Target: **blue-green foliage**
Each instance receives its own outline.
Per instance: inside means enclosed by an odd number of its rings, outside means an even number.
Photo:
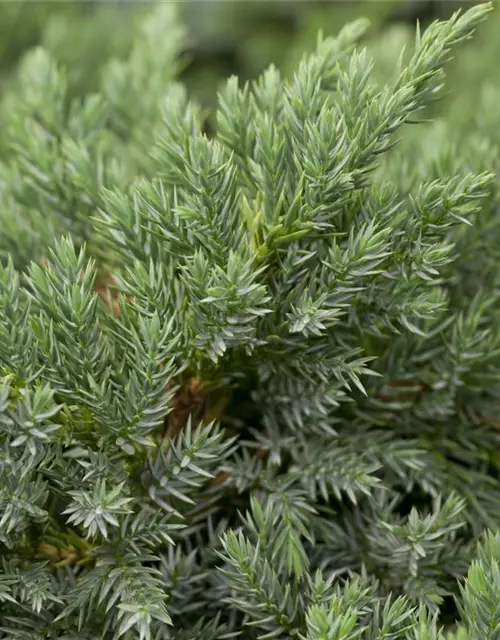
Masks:
[[[305,57],[289,82],[272,66],[256,82],[241,87],[233,77],[220,95],[215,135],[204,133],[204,116],[175,81],[176,60],[183,36],[170,4],[161,5],[147,18],[126,59],[107,63],[98,93],[76,100],[68,96],[65,74],[41,48],[28,54],[2,107],[9,147],[0,165],[0,383],[0,637],[10,638],[122,638],[194,640],[224,638],[322,640],[453,640],[497,638],[500,548],[499,449],[500,339],[498,245],[498,134],[495,93],[486,94],[479,120],[466,131],[445,120],[407,130],[436,101],[453,47],[468,37],[489,11],[487,4],[428,27],[383,82],[369,51],[358,45],[368,26],[363,20],[349,25],[335,38],[319,39],[316,53]]]

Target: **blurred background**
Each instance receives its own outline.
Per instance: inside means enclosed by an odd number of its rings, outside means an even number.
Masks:
[[[373,35],[387,31],[387,37],[405,38],[406,31],[413,33],[417,18],[423,25],[438,17],[447,17],[458,8],[472,4],[450,0],[325,0],[266,0],[196,0],[180,2],[181,17],[188,35],[181,76],[193,96],[210,106],[222,81],[230,74],[237,74],[243,79],[252,79],[272,62],[285,73],[289,73],[303,53],[314,48],[319,28],[327,35],[335,33],[347,22],[361,16],[371,19]],[[71,90],[76,96],[96,89],[100,68],[110,58],[127,56],[135,24],[151,5],[147,2],[69,0],[65,2],[21,1],[0,2],[0,83],[6,84],[25,52],[33,46],[42,45],[69,71]],[[472,95],[475,83],[481,82],[481,77],[498,74],[497,56],[500,51],[500,21],[494,16],[476,42],[474,59],[462,64],[460,71]]]

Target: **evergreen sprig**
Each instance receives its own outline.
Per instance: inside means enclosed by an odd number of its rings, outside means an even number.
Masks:
[[[156,7],[133,42],[128,58],[106,64],[98,93],[74,99],[65,74],[42,48],[28,53],[0,109],[7,125],[0,167],[0,556],[0,636],[23,639],[123,638],[193,640],[230,638],[320,640],[479,640],[498,637],[499,524],[500,271],[498,267],[498,130],[493,98],[468,132],[451,122],[424,123],[428,113],[437,113],[445,69],[456,46],[469,37],[491,8],[482,4],[417,33],[414,47],[383,80],[376,67],[381,45],[360,46],[368,25],[363,20],[346,27],[336,38],[319,39],[316,52],[304,57],[293,78],[282,78],[274,66],[243,88],[234,77],[220,93],[216,132],[206,133],[204,114],[174,79],[185,35],[170,4]]]

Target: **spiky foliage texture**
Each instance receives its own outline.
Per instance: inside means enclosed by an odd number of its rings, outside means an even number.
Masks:
[[[315,54],[305,57],[291,81],[284,81],[273,66],[254,84],[242,87],[232,78],[219,98],[218,130],[212,138],[203,133],[203,116],[174,81],[176,52],[183,38],[170,4],[161,4],[147,20],[126,61],[107,65],[99,93],[74,102],[66,93],[65,75],[42,49],[23,61],[17,89],[4,100],[10,146],[1,166],[0,385],[0,629],[3,638],[149,638],[186,640],[280,638],[311,640],[453,640],[498,638],[500,610],[499,461],[499,308],[497,146],[490,135],[493,113],[465,134],[446,127],[418,125],[420,137],[408,136],[406,127],[436,100],[453,47],[468,37],[490,8],[486,5],[430,26],[384,84],[373,71],[369,52],[357,45],[367,26],[363,21],[348,25],[337,37],[320,41]]]

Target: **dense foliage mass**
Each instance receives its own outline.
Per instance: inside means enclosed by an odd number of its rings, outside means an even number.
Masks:
[[[128,58],[105,62],[98,92],[72,97],[65,73],[42,48],[29,52],[1,105],[3,155],[0,170],[0,553],[0,635],[5,638],[146,638],[186,640],[281,638],[312,640],[480,640],[500,637],[500,422],[500,286],[497,92],[485,90],[474,126],[458,128],[455,119],[424,123],[442,88],[444,67],[456,45],[469,37],[491,8],[484,4],[418,32],[413,49],[397,59],[398,38],[373,45],[373,56],[359,44],[368,25],[362,20],[321,41],[288,81],[272,66],[255,82],[241,87],[232,77],[219,97],[216,133],[205,134],[205,116],[175,79],[184,36],[171,4],[159,4],[138,32]]]

